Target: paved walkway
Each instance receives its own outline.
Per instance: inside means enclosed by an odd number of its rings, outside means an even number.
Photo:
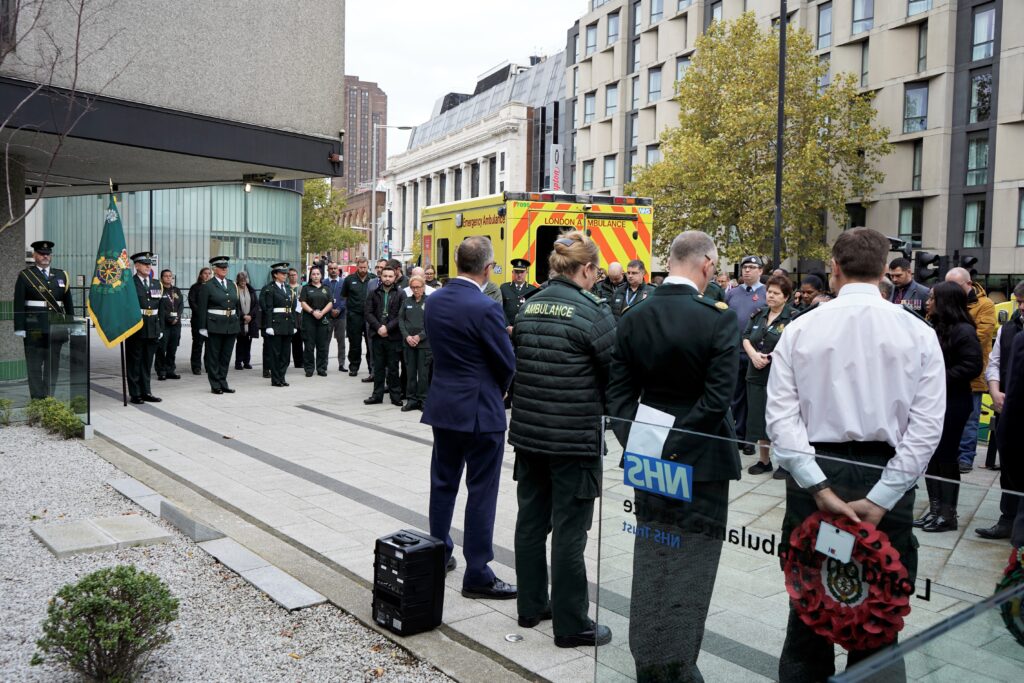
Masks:
[[[254,370],[230,371],[228,380],[236,395],[212,395],[205,377],[189,374],[186,342],[179,351],[180,381],[153,381],[153,392],[164,399],[162,403],[123,407],[120,398],[119,354],[93,341],[92,421],[97,433],[337,571],[341,580],[355,579],[365,588],[372,579],[373,544],[377,537],[404,527],[427,529],[431,428],[419,423],[420,412],[403,413],[388,404],[364,406],[370,386],[339,372],[332,358],[329,376],[306,378],[301,370],[289,369],[290,388],[271,388],[256,362]],[[624,679],[632,670],[627,640],[632,538],[623,532],[623,500],[631,495],[622,487],[616,444],[608,431],[612,456],[608,458],[601,512],[592,529],[586,555],[590,580],[598,581],[598,548],[602,548],[600,619],[612,627],[615,642],[600,650],[597,665],[591,649],[559,649],[553,643],[550,621],[532,630],[517,627],[515,601],[476,601],[461,597],[461,548],[456,548],[460,568],[447,577],[444,619],[451,637],[480,649],[520,673],[555,681],[592,681],[596,665],[601,680]],[[708,680],[761,681],[774,679],[784,636],[788,600],[776,557],[726,543],[699,665]],[[931,579],[931,601],[915,599],[904,635],[918,632],[990,594],[1009,553],[1007,543],[978,540],[970,529],[991,525],[998,514],[998,494],[990,489],[995,473],[978,469],[967,477],[960,501],[961,529],[959,533],[921,534],[919,581]],[[779,535],[785,482],[745,475],[731,486],[730,526],[765,536]],[[507,449],[498,503],[494,569],[499,577],[515,582],[513,551],[516,504],[511,449]],[[1005,647],[1002,634],[993,632],[971,647]],[[937,668],[923,659],[909,661],[911,677]],[[453,538],[460,545],[463,494],[456,511]],[[254,341],[252,356],[260,359],[260,340]],[[523,636],[517,643],[505,638],[512,633]]]

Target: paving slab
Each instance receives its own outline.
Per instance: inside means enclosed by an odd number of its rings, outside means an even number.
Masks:
[[[232,539],[227,537],[219,539],[202,542],[197,545],[214,557],[220,562],[240,575],[247,571],[269,566],[269,562]]]
[[[161,503],[166,500],[161,494],[154,494],[153,495],[143,496],[133,499],[133,501],[148,512],[156,517],[160,517],[160,511]]]
[[[41,524],[32,526],[31,531],[59,560],[73,555],[96,552],[105,552],[117,549],[117,541],[109,535],[86,520],[57,524]]]
[[[146,545],[152,545],[172,541],[172,535],[148,520],[138,515],[123,515],[90,520],[90,522],[115,540],[117,549]]]
[[[194,542],[204,542],[223,538],[224,534],[212,527],[199,522],[183,510],[164,499],[160,505],[159,516],[180,530]]]
[[[240,573],[244,579],[265,593],[276,603],[290,611],[312,606],[326,602],[326,597],[315,591],[293,577],[276,567],[269,565]]]
[[[127,477],[108,480],[107,483],[123,495],[131,499],[136,500],[141,497],[154,495],[158,493],[151,488],[131,477]]]

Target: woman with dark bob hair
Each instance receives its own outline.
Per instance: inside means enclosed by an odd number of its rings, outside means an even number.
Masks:
[[[959,443],[965,425],[973,410],[971,381],[983,370],[982,351],[977,336],[975,324],[967,308],[967,297],[960,285],[954,282],[941,282],[932,289],[926,304],[927,317],[935,329],[944,357],[946,372],[946,404],[942,435],[926,471],[926,483],[930,505],[924,515],[914,521],[914,525],[925,532],[955,531],[958,526],[956,507],[958,502],[959,484],[948,481],[938,481],[927,477],[941,477],[947,480],[960,481],[959,460]]]

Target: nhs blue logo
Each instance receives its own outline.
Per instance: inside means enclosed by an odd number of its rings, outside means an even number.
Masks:
[[[692,466],[630,452],[624,454],[624,484],[633,488],[689,502],[692,498]]]

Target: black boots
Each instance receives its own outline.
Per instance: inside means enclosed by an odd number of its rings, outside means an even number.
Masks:
[[[929,506],[922,516],[913,521],[913,526],[917,528],[922,528],[933,520],[939,513],[940,508],[939,491],[940,483],[926,477],[926,484],[929,501]]]
[[[954,531],[958,529],[957,508],[960,484],[954,482],[942,481],[937,483],[939,490],[939,505],[938,514],[922,527],[923,532],[937,532]],[[948,479],[959,479],[959,472],[951,470],[942,474]],[[955,462],[952,467],[958,469],[959,465]]]

